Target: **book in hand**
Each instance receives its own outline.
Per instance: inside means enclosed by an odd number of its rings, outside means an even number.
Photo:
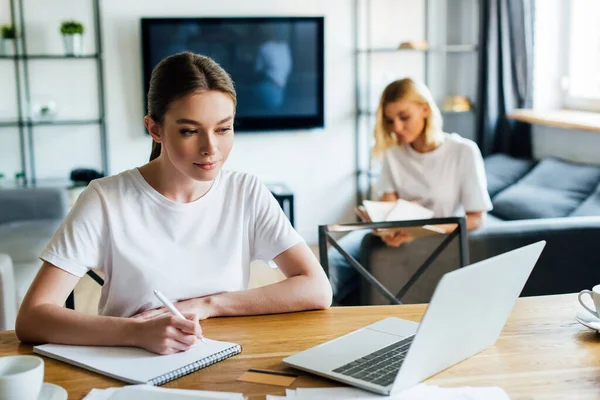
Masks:
[[[200,342],[186,351],[168,355],[159,355],[140,348],[130,347],[87,346],[52,344],[34,346],[34,353],[49,357],[129,383],[140,384],[160,385],[196,371],[240,353],[242,347],[238,344],[206,339],[207,344]]]
[[[401,199],[394,202],[364,200],[363,203],[364,210],[372,222],[408,221],[413,220],[423,220],[430,219],[435,215],[433,211],[414,203]],[[433,225],[418,226],[397,228],[379,229],[375,230],[375,235],[383,236],[396,231],[405,231],[414,238],[419,237],[445,233],[444,230]]]

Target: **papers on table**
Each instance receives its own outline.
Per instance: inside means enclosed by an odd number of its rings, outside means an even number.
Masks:
[[[134,385],[117,388],[99,389],[92,389],[83,400],[128,400],[132,399],[157,400],[246,400],[242,393],[219,392],[195,390],[172,389],[159,387],[148,385]]]
[[[420,384],[396,394],[386,397],[358,389],[348,387],[332,388],[299,388],[294,390],[290,389],[286,390],[286,396],[275,396],[267,395],[266,400],[273,400],[291,399],[301,400],[305,399],[316,400],[360,400],[364,399],[409,400],[428,400],[432,399],[439,400],[509,400],[508,396],[501,388],[495,387],[471,387],[443,388],[433,385]]]

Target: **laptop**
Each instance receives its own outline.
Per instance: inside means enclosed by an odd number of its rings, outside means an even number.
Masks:
[[[439,282],[421,323],[395,318],[387,318],[338,338],[286,358],[282,361],[290,366],[380,394],[388,395],[405,389],[493,345],[499,336],[526,282],[546,243],[541,241],[450,272],[445,274]]]

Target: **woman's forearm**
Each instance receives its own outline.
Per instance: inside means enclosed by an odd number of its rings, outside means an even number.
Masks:
[[[476,229],[480,227],[483,223],[485,216],[483,213],[478,212],[476,213],[467,213],[466,218],[466,225],[467,231],[471,231]],[[444,232],[449,233],[456,229],[456,224],[442,224],[438,225],[434,225],[438,228],[442,229]]]
[[[224,316],[252,315],[282,313],[303,310],[325,309],[331,305],[332,297],[331,287],[328,281],[314,277],[300,275],[289,278],[277,283],[253,289],[243,291],[223,293],[198,299],[201,307],[208,307],[208,313],[211,317]]]
[[[16,335],[22,342],[37,343],[49,342],[61,344],[118,346],[134,346],[140,321],[124,318],[87,315],[52,304],[40,304],[29,309],[24,313],[22,309],[16,321]]]

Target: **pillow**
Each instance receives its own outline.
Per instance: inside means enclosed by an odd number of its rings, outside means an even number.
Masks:
[[[600,183],[594,192],[569,216],[600,216]]]
[[[535,161],[531,160],[514,158],[504,154],[494,154],[484,159],[488,188],[488,192],[491,198],[509,186],[515,183],[534,167]]]
[[[564,217],[568,216],[584,202],[596,188],[600,181],[600,167],[582,164],[578,164],[552,158],[548,158],[541,161],[524,177],[515,184],[496,195],[493,201],[494,205],[494,214],[503,219],[511,220],[524,219]]]

